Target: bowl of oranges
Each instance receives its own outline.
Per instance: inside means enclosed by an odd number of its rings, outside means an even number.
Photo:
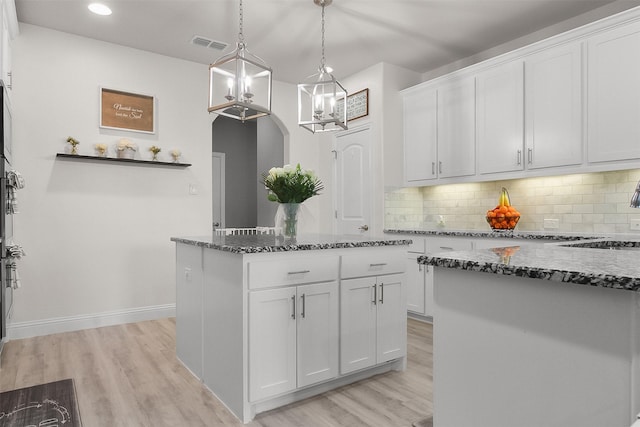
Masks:
[[[511,205],[509,195],[505,187],[503,187],[500,192],[499,203],[494,209],[487,211],[486,219],[492,230],[502,230],[506,231],[513,230],[516,226],[520,218],[520,214],[516,208]]]

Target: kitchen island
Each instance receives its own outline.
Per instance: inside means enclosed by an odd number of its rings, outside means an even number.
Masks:
[[[512,427],[631,426],[640,410],[640,313],[640,242],[615,243],[593,240],[586,243],[563,243],[442,253],[420,257],[417,262],[434,266],[434,366],[434,426]]]
[[[178,358],[221,401],[243,422],[249,422],[257,413],[291,403],[382,372],[406,369],[406,299],[404,277],[406,247],[412,240],[393,238],[365,238],[358,236],[299,236],[293,243],[269,234],[243,236],[179,237],[170,239],[176,243],[176,350]]]

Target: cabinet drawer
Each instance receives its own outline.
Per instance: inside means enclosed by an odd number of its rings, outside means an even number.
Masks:
[[[405,270],[405,263],[406,251],[383,252],[377,253],[374,251],[368,253],[342,255],[341,271],[340,278],[348,278],[373,276],[397,273],[403,273]]]
[[[426,243],[426,253],[434,253],[450,251],[457,251],[472,250],[472,243],[470,239],[462,238],[446,238],[439,237],[435,238],[427,238]]]
[[[338,256],[317,256],[317,252],[309,251],[302,256],[290,257],[286,256],[271,258],[264,260],[251,261],[248,266],[248,281],[250,289],[255,289],[279,286],[295,285],[299,284],[337,280],[338,276]]]

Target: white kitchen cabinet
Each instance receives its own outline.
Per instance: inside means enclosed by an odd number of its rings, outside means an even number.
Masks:
[[[437,90],[433,87],[425,87],[408,93],[403,97],[404,113],[404,177],[406,185],[418,185],[425,180],[432,180],[437,178]]]
[[[437,108],[437,151],[438,159],[437,172],[439,178],[448,178],[475,175],[476,154],[475,145],[475,80],[472,76],[462,78],[452,78],[442,85],[438,85]]]
[[[250,402],[259,400],[336,377],[338,373],[338,286],[336,282],[271,289],[252,292],[249,297],[249,308],[251,312],[249,331]]]
[[[2,0],[2,4],[0,10],[2,27],[0,44],[2,51],[0,59],[0,78],[3,82],[6,89],[7,95],[11,98],[13,82],[12,65],[12,60],[11,43],[17,34],[18,26],[14,0]]]
[[[640,22],[634,22],[626,25],[619,26],[592,36],[588,40],[588,145],[587,157],[589,162],[602,162],[640,159],[640,54]]]
[[[524,145],[524,66],[521,59],[493,66],[477,75],[477,92],[476,97],[477,125],[478,168],[480,174],[486,174],[502,172],[521,171],[524,167],[523,155]]]
[[[574,165],[583,163],[582,112],[582,42],[575,42],[549,48],[525,58],[525,101],[526,169],[535,169]]]
[[[406,352],[406,299],[403,282],[404,274],[390,274],[392,275],[364,277],[342,280],[340,293],[341,297],[340,310],[341,321],[340,328],[340,334],[342,338],[340,353],[340,374],[346,374],[352,372],[405,356]]]
[[[407,311],[423,315],[425,314],[425,267],[429,267],[417,263],[417,258],[423,255],[422,253],[407,252],[406,276],[407,290]]]
[[[179,244],[177,248],[176,255],[176,306],[181,308],[176,311],[176,356],[197,378],[202,379],[203,350],[201,337],[203,330],[203,282],[202,259],[202,250],[195,246]]]

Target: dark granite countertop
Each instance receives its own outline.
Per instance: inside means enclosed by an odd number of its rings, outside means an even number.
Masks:
[[[427,236],[469,237],[476,238],[493,238],[516,239],[534,240],[557,241],[569,241],[591,239],[604,237],[602,236],[585,235],[573,234],[557,234],[545,232],[531,232],[509,231],[487,231],[465,230],[431,230],[409,229],[385,229],[383,233],[396,234],[401,234]]]
[[[567,246],[562,243],[547,244],[543,246],[516,246],[468,251],[446,252],[418,257],[418,263],[442,267],[496,274],[572,283],[618,289],[640,291],[640,240],[626,243],[623,250],[615,250],[574,246]],[[602,243],[603,247],[616,246]],[[588,245],[599,246],[592,241]]]
[[[373,247],[408,245],[413,242],[409,239],[400,239],[389,237],[365,237],[357,235],[308,235],[298,236],[295,242],[287,241],[274,235],[262,234],[264,235],[241,235],[194,237],[172,237],[171,241],[241,254],[277,252],[334,249]]]

